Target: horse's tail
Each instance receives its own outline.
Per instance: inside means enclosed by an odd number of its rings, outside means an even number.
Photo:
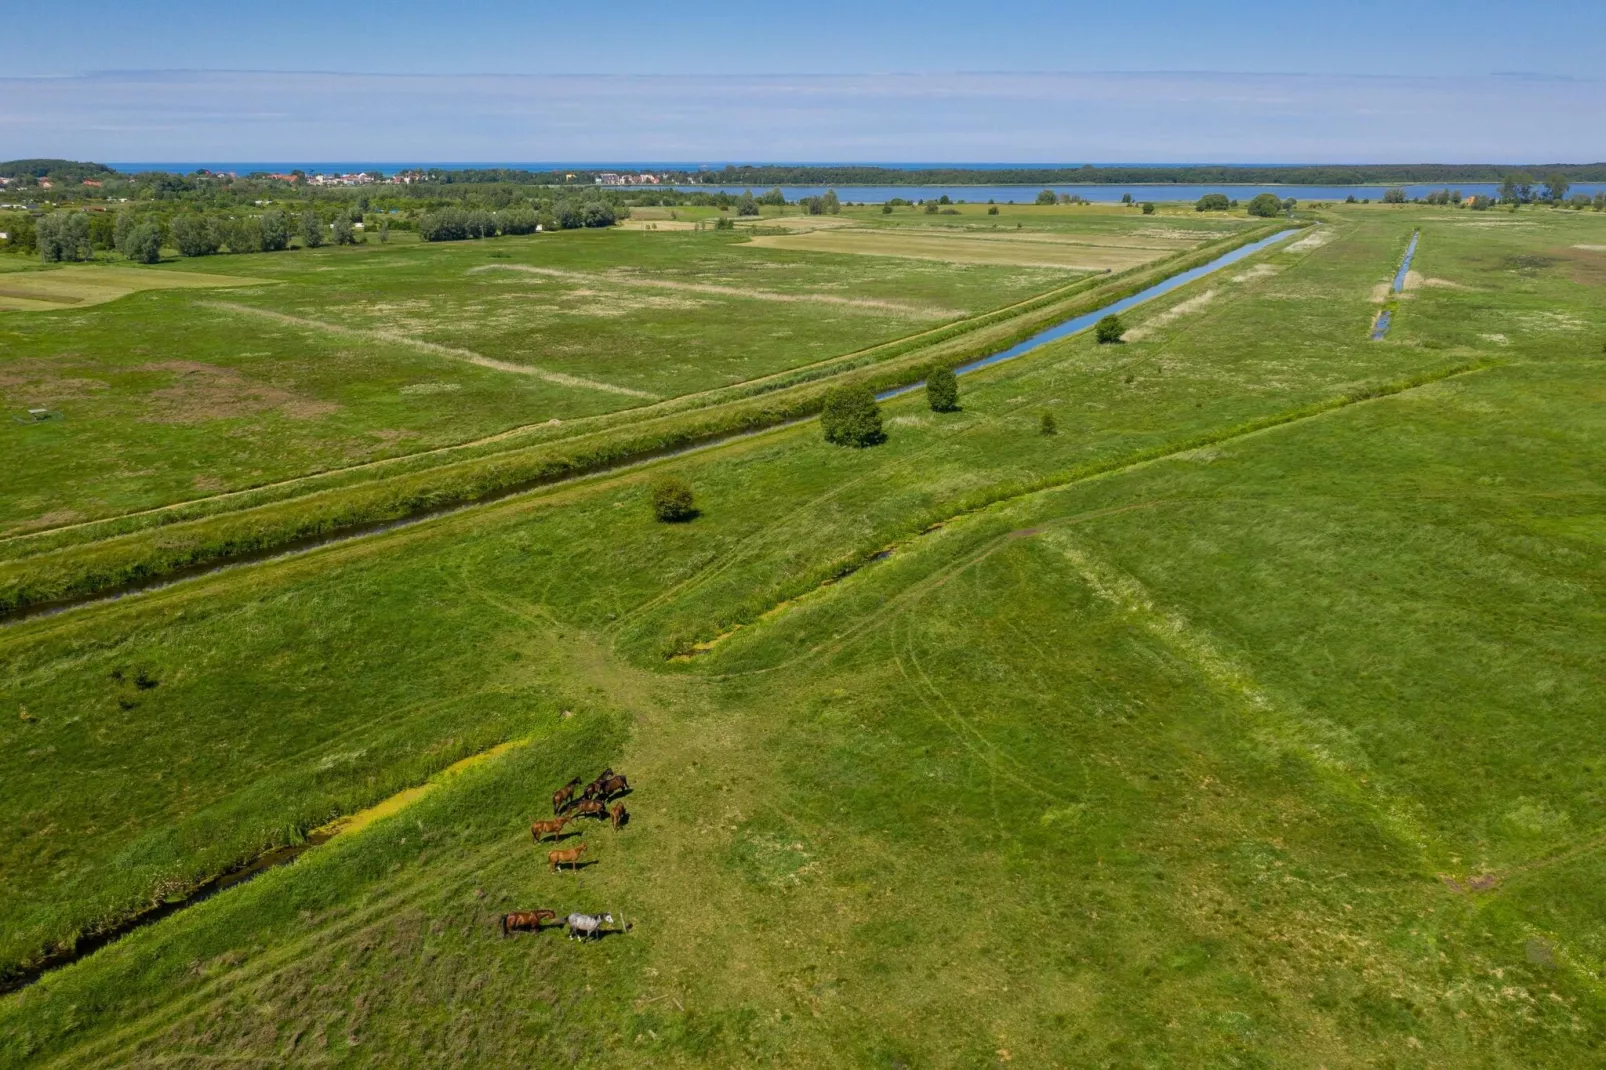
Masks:
[[[508,935],[508,914],[503,914],[500,920],[501,936],[505,939]]]

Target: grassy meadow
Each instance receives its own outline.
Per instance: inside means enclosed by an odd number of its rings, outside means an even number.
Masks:
[[[1024,266],[882,258],[758,248],[750,235],[721,232],[570,232],[430,246],[414,242],[194,260],[156,269],[84,267],[10,273],[0,291],[37,294],[68,279],[87,294],[97,273],[118,287],[148,276],[145,290],[93,308],[0,314],[0,342],[9,358],[0,374],[0,396],[12,416],[45,407],[60,417],[40,424],[0,421],[0,456],[25,472],[0,502],[0,524],[11,533],[35,531],[427,450],[552,421],[566,423],[729,386],[927,331],[1064,286],[1097,270],[1052,263]],[[1085,228],[1068,208],[1063,219],[1044,213],[1020,239]],[[1220,226],[1142,253],[1144,263],[1232,232]]]
[[[889,441],[868,451],[826,446],[813,422],[770,430],[687,456],[553,486],[392,531],[0,628],[9,719],[1,722],[0,963],[18,965],[507,740],[529,741],[461,774],[410,807],[125,938],[0,1000],[0,1065],[208,1066],[214,1063],[708,1066],[1580,1066],[1598,1062],[1606,1039],[1606,746],[1599,731],[1606,352],[1606,222],[1591,214],[1370,207],[1324,211],[1320,227],[1133,311],[1121,346],[1079,335],[961,380],[961,411],[936,415],[916,393],[883,404]],[[992,274],[891,283],[909,257],[743,248],[722,231],[587,234],[583,251],[514,242],[274,259],[281,285],[215,299],[369,331],[376,301],[429,301],[408,336],[513,361],[493,335],[431,330],[431,311],[489,301],[495,287],[604,285],[480,266],[496,261],[715,286],[738,257],[797,262],[787,294],[834,292],[986,309],[1046,283]],[[630,775],[629,826],[584,828],[590,866],[553,874],[527,832],[559,784],[607,765]],[[591,946],[546,934],[499,939],[499,914],[537,907],[614,912],[622,930]],[[702,513],[687,525],[653,522],[646,488],[661,473],[686,479]],[[704,315],[706,345],[739,354],[742,324]],[[576,361],[562,373],[644,385],[625,365]],[[1398,296],[1385,287],[1417,228],[1416,274]],[[175,297],[144,293],[102,307],[96,315]],[[1366,340],[1383,306],[1395,309],[1386,340]],[[754,315],[825,314],[775,301]],[[1155,222],[1069,207],[1066,217]],[[428,295],[429,272],[467,288]]]

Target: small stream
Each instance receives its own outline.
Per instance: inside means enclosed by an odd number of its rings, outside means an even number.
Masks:
[[[1396,294],[1403,292],[1404,285],[1417,249],[1420,233],[1419,229],[1413,233],[1399,268],[1392,282],[1391,293]],[[1375,319],[1370,338],[1374,341],[1382,340],[1386,335],[1392,322],[1393,308],[1384,308]]]
[[[1169,277],[1142,291],[1048,328],[1009,348],[955,368],[955,374],[961,375],[1017,358],[1048,344],[1093,327],[1104,316],[1123,312],[1188,284],[1196,280],[1257,253],[1297,232],[1291,228],[1230,251],[1202,265]],[[925,385],[922,381],[881,392],[877,397],[882,400],[908,393]]]

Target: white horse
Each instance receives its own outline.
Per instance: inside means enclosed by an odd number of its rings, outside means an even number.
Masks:
[[[612,924],[614,920],[610,912],[599,916],[580,913],[571,913],[566,920],[567,934],[570,939],[596,939],[603,925]]]

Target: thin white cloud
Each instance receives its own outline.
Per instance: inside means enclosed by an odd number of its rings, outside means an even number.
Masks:
[[[130,160],[716,160],[1189,161],[1579,161],[1606,158],[1606,127],[1579,120],[1606,106],[1606,81],[1502,76],[1451,78],[1210,73],[971,73],[749,76],[446,76],[325,72],[125,71],[66,77],[0,77],[0,116],[14,155]]]

